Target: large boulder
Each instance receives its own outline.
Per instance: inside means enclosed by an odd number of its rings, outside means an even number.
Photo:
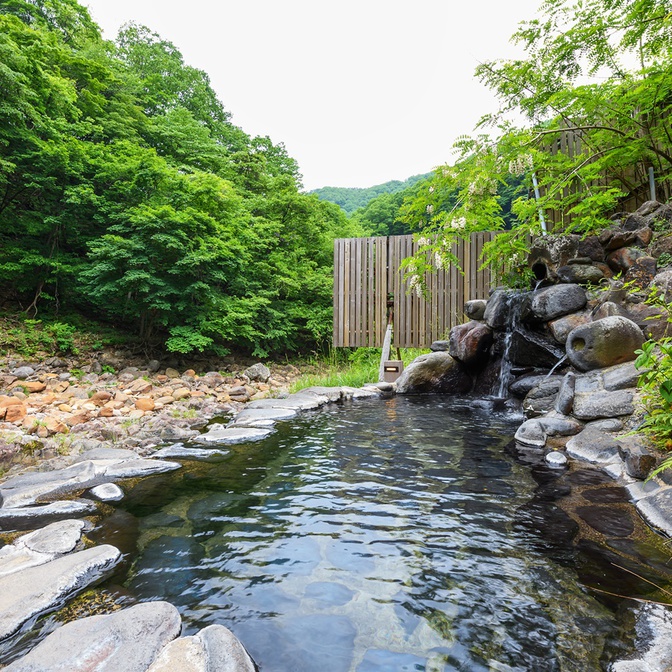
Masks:
[[[567,355],[571,363],[579,370],[586,371],[598,368],[602,368],[636,359],[635,350],[641,347],[644,337],[640,328],[632,321],[622,316],[612,316],[577,327],[568,335],[566,346]]]
[[[549,287],[538,291],[533,294],[531,300],[531,315],[538,320],[545,321],[553,320],[567,314],[574,313],[584,308],[587,302],[586,291],[577,284],[562,284]]]
[[[396,382],[397,394],[409,394],[430,392],[459,394],[468,392],[472,384],[471,378],[464,370],[458,361],[445,352],[435,352],[417,357],[404,371]]]
[[[577,327],[587,323],[591,321],[591,310],[585,310],[583,311],[569,314],[556,319],[548,323],[548,327],[553,337],[557,342],[562,344],[566,343],[567,337],[570,332]]]
[[[515,311],[521,311],[522,307],[526,300],[527,294],[516,290],[511,290],[497,289],[492,294],[487,302],[483,317],[488,327],[496,331],[506,331],[516,318]]]
[[[542,334],[530,331],[519,327],[512,333],[509,347],[508,358],[513,364],[523,367],[534,367],[553,368],[564,356],[564,349]]]
[[[448,353],[454,358],[470,366],[477,366],[486,362],[488,358],[489,349],[493,341],[493,335],[491,329],[486,325],[476,321],[472,321],[455,327],[450,332]]]
[[[88,672],[95,670],[110,672],[145,672],[158,657],[164,647],[179,635],[181,627],[180,615],[176,608],[167,602],[157,601],[138,604],[129,608],[106,615],[95,615],[65,624],[53,632],[25,656],[5,668],[5,672],[45,672],[49,670],[61,670],[71,672]],[[173,667],[175,671],[190,669],[182,667]],[[223,670],[236,669],[224,667]]]

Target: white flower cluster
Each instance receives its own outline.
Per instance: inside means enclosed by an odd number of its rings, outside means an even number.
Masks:
[[[430,194],[434,193],[435,189],[434,186],[430,186],[428,190]]]
[[[463,217],[458,217],[460,218],[446,220],[445,228],[450,229],[466,229],[466,219]]]
[[[477,196],[496,195],[497,191],[497,182],[493,179],[479,179],[469,185],[468,190],[469,196]]]
[[[423,237],[419,237],[421,238],[418,238],[417,242],[420,247],[423,247],[431,245],[431,241],[429,238]]]
[[[434,264],[437,270],[443,270],[445,261],[442,255],[439,251],[435,251],[434,256]]]
[[[531,154],[526,153],[518,156],[509,162],[508,170],[511,175],[523,175],[533,169],[533,159]]]
[[[413,274],[409,280],[409,285],[410,289],[415,291],[415,292],[418,297],[422,297],[422,290],[421,279],[418,274]]]
[[[434,206],[431,204],[430,204],[426,206],[426,211],[428,215],[432,215],[434,211]]]

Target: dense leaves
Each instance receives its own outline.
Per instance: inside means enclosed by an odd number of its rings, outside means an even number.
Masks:
[[[590,233],[609,225],[609,215],[634,194],[647,199],[649,167],[653,169],[661,199],[672,194],[672,3],[668,0],[548,0],[541,6],[539,17],[522,23],[512,38],[526,49],[524,59],[481,63],[475,74],[498,95],[500,109],[483,117],[479,125],[480,136],[460,138],[456,146],[460,157],[455,165],[438,168],[430,188],[407,212],[407,222],[423,227],[423,236],[430,240],[440,264],[455,262],[445,253],[453,239],[477,230],[510,228],[485,250],[485,261],[500,271],[524,257],[527,239],[547,228],[560,232]],[[514,221],[507,223],[505,194],[513,198]],[[419,261],[410,271],[421,270]],[[535,199],[534,179],[539,189]]]
[[[315,347],[330,333],[332,239],[359,232],[337,207],[301,193],[299,169],[283,148],[264,137],[252,138],[233,125],[204,72],[186,65],[178,49],[143,26],[124,26],[116,44],[104,42],[86,10],[73,0],[8,0],[0,8],[0,296],[31,314],[72,308],[134,328],[146,342],[182,352],[242,349],[258,354]]]

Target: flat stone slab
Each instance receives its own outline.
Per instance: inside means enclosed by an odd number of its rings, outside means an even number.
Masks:
[[[52,610],[66,599],[104,578],[121,559],[121,552],[111,545],[102,545],[60,557],[44,564],[0,577],[0,640],[17,632],[21,626],[34,616]]]
[[[98,509],[94,502],[83,500],[66,500],[53,502],[45,505],[12,508],[8,509],[0,508],[0,530],[5,531],[21,530],[64,519],[92,514]]]
[[[0,577],[34,566],[43,564],[74,550],[81,538],[85,523],[77,520],[67,520],[52,523],[41,529],[24,535],[12,543],[0,548]]]
[[[66,496],[71,493],[87,489],[106,482],[127,478],[142,477],[174,470],[181,468],[178,463],[140,458],[133,452],[133,458],[124,460],[112,459],[88,460],[76,463],[67,468],[46,472],[29,472],[8,480],[0,486],[0,493],[3,499],[3,508],[13,508],[27,506],[47,499]]]
[[[230,454],[229,450],[216,447],[208,448],[202,448],[186,447],[180,444],[176,444],[157,450],[150,458],[180,459],[202,461],[219,461]]]
[[[226,428],[221,425],[215,425],[206,433],[199,436],[195,440],[202,443],[233,444],[262,440],[270,435],[273,430],[268,428],[236,427],[230,427]]]
[[[616,461],[620,462],[619,453],[619,444],[613,437],[593,429],[585,429],[570,439],[566,445],[566,451],[569,456],[595,464],[605,465]]]
[[[257,400],[249,403],[241,414],[248,410],[259,410],[263,409],[270,410],[291,410],[295,411],[316,409],[324,405],[330,401],[328,397],[315,394],[305,393],[298,393],[285,398]],[[342,394],[339,392],[339,400]]]
[[[148,672],[255,672],[255,665],[240,642],[230,630],[220,625],[211,625],[202,630],[194,636],[175,639],[164,648],[155,662],[149,667]]]
[[[297,410],[289,408],[281,408],[276,407],[272,408],[262,408],[246,409],[240,412],[235,418],[231,426],[252,426],[263,425],[270,422],[272,424],[278,420],[286,420],[296,416]]]
[[[143,603],[106,615],[96,615],[68,623],[53,632],[25,656],[5,668],[5,672],[41,672],[60,670],[70,672],[89,672],[95,671],[116,672],[145,672],[157,658],[163,648],[179,635],[181,628],[181,621],[178,610],[168,602],[157,601]],[[174,667],[175,672],[187,671],[191,668]]]
[[[616,365],[602,370],[602,380],[605,389],[609,391],[619,390],[636,387],[639,378],[643,373],[634,366],[634,362],[628,362]]]
[[[573,415],[582,420],[594,420],[602,418],[610,418],[632,414],[634,410],[632,389],[612,391],[599,390],[594,392],[575,392],[573,403]]]
[[[635,505],[641,516],[653,527],[660,530],[669,536],[672,536],[672,486],[668,486],[660,489],[650,496],[639,499]]]

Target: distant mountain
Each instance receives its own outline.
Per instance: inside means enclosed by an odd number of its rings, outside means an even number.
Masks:
[[[373,199],[384,194],[392,194],[405,190],[418,182],[431,176],[431,172],[410,177],[404,181],[395,180],[367,188],[323,187],[309,192],[317,195],[320,200],[329,201],[341,207],[348,215],[352,215],[357,209],[365,207]]]

